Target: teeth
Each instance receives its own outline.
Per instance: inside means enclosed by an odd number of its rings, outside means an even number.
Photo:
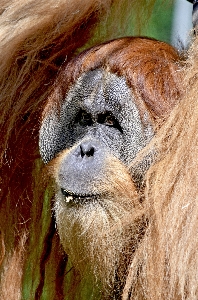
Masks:
[[[73,197],[71,196],[67,196],[65,199],[66,203],[68,203],[73,200]]]
[[[99,198],[95,195],[76,195],[69,191],[65,189],[61,188],[62,195],[64,196],[64,201],[69,204],[69,203],[76,204],[83,204],[93,202],[94,202]]]

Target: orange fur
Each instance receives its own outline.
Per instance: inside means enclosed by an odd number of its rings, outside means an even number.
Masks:
[[[67,260],[60,247],[59,239],[56,234],[54,220],[50,221],[50,204],[48,208],[49,217],[42,247],[38,247],[40,240],[40,230],[43,230],[42,223],[43,201],[46,184],[41,187],[41,171],[42,165],[39,160],[38,147],[38,131],[42,111],[61,65],[75,56],[81,47],[86,47],[88,41],[90,46],[96,43],[96,38],[92,39],[95,27],[101,22],[108,25],[113,18],[118,23],[117,27],[124,28],[123,21],[123,10],[125,21],[131,6],[135,12],[139,11],[137,20],[145,9],[145,11],[152,8],[154,0],[148,1],[107,0],[103,1],[83,0],[45,0],[41,2],[37,0],[23,0],[9,1],[1,0],[0,29],[0,43],[1,47],[0,56],[0,109],[1,113],[0,132],[1,136],[0,153],[1,179],[0,227],[5,233],[4,241],[7,252],[1,268],[2,277],[1,286],[2,296],[6,299],[21,299],[21,284],[25,268],[30,260],[35,267],[39,266],[39,274],[32,285],[38,284],[31,292],[32,297],[38,300],[48,279],[48,272],[52,277],[52,297],[62,299],[64,295],[64,276],[69,275],[65,270]],[[170,81],[167,95],[164,86],[157,85],[154,81],[154,77],[143,78],[148,83],[144,87],[137,77],[128,74],[128,83],[132,87],[140,87],[140,96],[143,95],[154,117],[163,117],[172,107],[172,98],[176,99],[180,93],[180,89],[173,89],[177,85],[180,77],[174,77],[174,56],[176,60],[178,55],[171,51],[170,55],[172,66],[166,68],[166,80],[169,80],[168,72],[175,78],[175,82]],[[116,31],[114,26],[109,26],[107,32],[98,38],[97,42],[116,37]],[[121,75],[125,75],[119,55],[118,60],[112,61],[111,69]],[[27,228],[32,233],[31,240],[20,239],[20,232]],[[73,297],[77,289],[76,285],[68,291]],[[26,243],[27,259],[23,261],[24,249]],[[33,252],[36,253],[36,260],[31,261]],[[167,99],[170,100],[167,111],[165,103]],[[164,100],[156,105],[162,95]],[[125,60],[128,61],[129,56],[127,51]],[[136,66],[138,74],[142,69]],[[137,50],[136,59],[140,59],[139,55]],[[151,86],[158,92],[153,93]],[[134,264],[138,259],[138,255],[134,260]],[[120,14],[121,22],[117,21]],[[147,284],[152,288],[152,282]],[[51,274],[48,270],[50,264]],[[160,75],[159,70],[155,70]],[[33,275],[35,270],[31,270]]]
[[[0,294],[2,300],[20,300],[21,298],[22,279],[23,273],[24,258],[25,248],[25,243],[27,239],[27,232],[22,232],[20,240],[18,245],[13,251],[6,255],[6,260],[4,263],[4,267],[3,271],[1,275]]]
[[[55,85],[54,90],[48,101],[49,108],[44,109],[46,110],[50,109],[52,105],[57,105],[63,100],[69,89],[83,73],[95,68],[105,68],[109,71],[118,75],[126,78],[127,83],[134,93],[140,96],[136,98],[136,103],[142,99],[141,104],[139,102],[140,112],[144,102],[143,111],[149,110],[154,118],[162,118],[169,114],[175,104],[176,100],[181,96],[181,89],[180,85],[181,79],[177,62],[180,61],[179,53],[172,47],[164,42],[153,40],[148,38],[134,37],[127,37],[110,41],[87,50],[83,52],[78,56],[69,62],[60,72]],[[63,84],[60,89],[60,82]]]
[[[112,293],[117,265],[120,260],[117,255],[121,253],[125,263],[125,268],[121,262],[122,273],[119,277],[120,290],[124,282],[129,262],[135,253],[134,264],[136,257],[137,242],[141,240],[146,227],[145,210],[137,205],[139,200],[133,192],[134,188],[127,169],[111,158],[111,165],[108,159],[105,164],[107,175],[103,177],[104,182],[94,183],[93,194],[105,194],[103,204],[106,209],[96,206],[90,210],[86,207],[80,206],[71,210],[67,210],[58,195],[55,209],[59,233],[65,250],[82,276],[89,278],[90,274],[95,274],[96,282],[100,281],[108,292],[104,294],[104,300],[108,293]],[[69,63],[62,67],[43,113],[44,117],[54,109],[59,108],[67,96],[69,91],[82,74],[94,69],[101,68],[125,78],[135,98],[135,102],[140,109],[143,124],[145,114],[147,114],[147,121],[155,124],[166,117],[181,95],[181,75],[179,65],[181,61],[176,50],[165,43],[146,38],[134,37],[129,37],[110,41],[86,50],[73,59]],[[62,162],[72,149],[63,150],[59,156],[50,162],[50,173],[58,183],[58,171]],[[118,223],[118,231],[113,230],[115,218]],[[106,216],[106,210],[112,213],[113,217]],[[125,253],[122,247],[127,249],[127,259],[124,259]],[[139,298],[142,293],[141,287],[137,293]],[[108,256],[105,255],[107,245],[109,245]],[[131,225],[127,225],[125,218],[129,220]],[[114,285],[114,292],[118,292],[118,288]],[[138,215],[138,222],[135,221]],[[139,278],[136,273],[135,278]],[[129,196],[127,191],[129,188]]]
[[[197,54],[198,38],[196,37],[189,51],[189,56],[183,70],[184,80],[183,84],[185,93],[180,102],[172,112],[166,123],[162,127],[152,142],[150,148],[155,147],[159,154],[159,161],[149,171],[147,175],[147,179],[145,207],[150,223],[148,230],[142,243],[131,266],[129,274],[123,295],[123,300],[129,299],[133,299],[194,300],[198,299],[198,286],[197,282],[198,266],[198,234],[197,229],[198,225],[197,172],[198,167],[197,152],[198,137],[197,133],[198,115],[197,104],[198,106],[197,88],[198,52]],[[128,296],[129,290],[131,297]]]

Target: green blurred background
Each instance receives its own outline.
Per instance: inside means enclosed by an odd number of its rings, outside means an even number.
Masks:
[[[154,10],[148,23],[148,27],[144,28],[141,34],[159,39],[172,44],[176,46],[181,47],[179,46],[187,47],[190,37],[190,31],[192,27],[192,4],[185,0],[157,0],[155,4]]]
[[[154,10],[148,23],[148,26],[142,30],[141,34],[148,36],[153,37],[157,39],[165,41],[169,43],[171,42],[171,37],[173,21],[174,13],[174,7],[175,3],[173,2],[167,1],[165,4],[165,1],[159,0],[157,0],[155,5]]]

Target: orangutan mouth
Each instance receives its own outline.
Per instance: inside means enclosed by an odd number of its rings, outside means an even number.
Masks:
[[[61,188],[61,191],[64,197],[65,197],[64,201],[69,204],[81,204],[92,203],[96,200],[98,199],[99,195],[82,194],[76,194],[63,188]]]

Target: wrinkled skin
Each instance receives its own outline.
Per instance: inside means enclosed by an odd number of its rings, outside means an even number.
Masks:
[[[107,152],[119,159],[125,166],[129,166],[132,161],[140,150],[146,145],[153,135],[152,123],[143,124],[133,96],[124,79],[100,69],[91,71],[81,77],[68,94],[60,110],[60,114],[56,111],[52,111],[44,120],[40,132],[40,150],[43,160],[47,163],[58,154],[65,149],[73,148],[69,154],[63,159],[58,178],[58,184],[61,188],[80,195],[92,194],[94,187],[94,183],[101,179],[104,175],[105,167],[104,163]],[[145,118],[149,117],[145,111]]]

